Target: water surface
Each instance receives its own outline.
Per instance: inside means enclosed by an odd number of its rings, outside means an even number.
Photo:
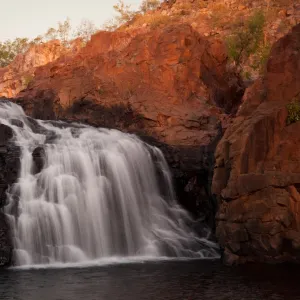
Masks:
[[[91,299],[104,300],[203,300],[209,299],[226,300],[261,300],[282,300],[300,299],[300,290],[298,266],[294,265],[273,266],[261,265],[253,265],[229,268],[221,265],[219,261],[203,260],[191,260],[189,261],[176,261],[136,262],[117,264],[112,264],[94,267],[76,268],[62,268],[7,270],[0,272],[0,300],[7,300],[87,300]]]

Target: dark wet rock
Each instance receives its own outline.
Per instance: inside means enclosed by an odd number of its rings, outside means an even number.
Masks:
[[[54,142],[59,136],[53,131],[48,131],[46,134],[46,138],[45,143],[48,144],[54,143]]]
[[[32,154],[33,160],[33,168],[32,173],[35,174],[40,173],[44,166],[45,162],[45,151],[43,147],[42,146],[38,146],[40,147],[35,148]]]
[[[22,121],[17,119],[11,119],[10,122],[12,125],[22,128],[24,127],[24,125]]]
[[[21,153],[20,148],[14,144],[13,137],[13,130],[9,127],[3,124],[0,124],[0,209],[4,207],[7,203],[7,190],[14,185],[13,184],[17,182],[20,170],[20,157]],[[8,220],[4,213],[0,211],[0,267],[7,266],[11,264],[12,256],[12,242],[10,236],[10,229]]]
[[[1,212],[0,213],[0,268],[2,267],[6,267],[10,265],[12,261],[12,253],[13,249],[11,237],[10,233],[10,229],[9,222],[5,214]]]
[[[35,133],[43,133],[45,130],[45,128],[40,125],[37,120],[34,119],[30,117],[26,117],[26,119],[27,123],[31,130]]]
[[[219,133],[213,141],[207,146],[172,146],[161,142],[152,137],[144,135],[139,135],[140,138],[147,143],[160,149],[163,153],[172,173],[175,190],[179,203],[193,215],[199,222],[194,226],[200,228],[199,223],[203,225],[208,225],[211,229],[215,230],[215,216],[217,209],[217,203],[216,198],[211,192],[211,184],[213,176],[214,166],[214,153],[216,146],[222,135],[222,127],[219,128]],[[164,187],[160,187],[163,193]]]
[[[9,127],[3,124],[0,124],[0,145],[6,145],[6,144],[13,136],[13,130]]]

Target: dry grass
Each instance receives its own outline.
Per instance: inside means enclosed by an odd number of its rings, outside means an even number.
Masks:
[[[232,13],[231,11],[225,4],[221,3],[216,3],[211,5],[211,18],[212,26],[215,27],[220,27],[225,25],[228,23],[227,19],[229,18]]]
[[[153,29],[154,29],[162,25],[166,25],[171,24],[174,20],[170,16],[158,14],[150,14],[146,15],[142,15],[137,18],[134,24],[136,26],[142,26],[143,24],[147,24]]]

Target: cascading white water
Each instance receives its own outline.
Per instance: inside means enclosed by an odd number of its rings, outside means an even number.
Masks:
[[[49,264],[71,262],[82,262],[115,256],[123,256],[158,257],[163,256],[186,257],[214,257],[218,255],[216,245],[205,238],[200,238],[187,226],[191,220],[188,215],[176,202],[167,164],[160,150],[145,144],[134,135],[125,134],[117,130],[99,129],[77,124],[66,124],[59,122],[37,121],[34,127],[20,107],[8,102],[0,102],[0,122],[13,128],[15,143],[20,146],[22,151],[20,176],[18,181],[10,190],[8,195],[9,203],[5,209],[12,223],[16,265]],[[41,145],[45,152],[45,162],[41,171],[35,174],[32,151]],[[23,127],[16,126],[9,120],[17,118],[23,122]],[[38,132],[35,127],[40,127]]]

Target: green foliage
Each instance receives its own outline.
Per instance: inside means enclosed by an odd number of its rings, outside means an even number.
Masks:
[[[169,24],[172,20],[169,16],[159,15],[156,16],[152,18],[151,19],[150,25],[152,29],[154,29],[160,26],[161,25]]]
[[[95,25],[91,21],[87,20],[83,20],[80,25],[75,29],[77,30],[72,32],[72,30],[70,19],[67,18],[64,22],[59,22],[57,28],[50,27],[44,35],[40,35],[30,41],[28,38],[16,38],[14,41],[8,40],[0,43],[0,67],[4,67],[10,64],[15,58],[18,54],[22,54],[26,52],[31,46],[43,43],[52,40],[57,39],[61,41],[64,46],[69,46],[71,40],[78,37],[82,38],[84,42],[87,42],[94,33],[98,30]]]
[[[248,71],[246,71],[244,72],[242,77],[249,81],[252,80],[252,77],[250,72]]]
[[[270,56],[271,46],[271,45],[267,43],[268,44],[262,44],[254,54],[253,57],[253,61],[251,65],[252,69],[254,70],[258,70],[261,75],[265,69],[266,64]]]
[[[104,89],[100,87],[98,90],[98,94],[101,96],[105,94],[105,90]]]
[[[32,75],[28,74],[29,75],[25,75],[23,79],[23,82],[26,87],[28,87],[28,86],[32,81],[34,77]]]
[[[58,39],[58,37],[57,30],[54,28],[49,28],[47,32],[45,34],[45,39],[48,40],[53,40]]]
[[[160,4],[160,0],[143,0],[141,5],[140,8],[141,12],[145,13],[149,10],[153,10],[157,8]]]
[[[71,28],[70,19],[68,18],[63,22],[59,22],[58,25],[57,34],[63,45],[67,46],[69,41],[70,41]]]
[[[75,33],[75,37],[79,37],[82,38],[85,43],[90,40],[91,36],[97,32],[98,30],[98,29],[93,22],[90,21],[85,19],[86,20],[83,20],[77,28],[77,29]]]
[[[289,125],[298,121],[300,121],[300,104],[299,100],[295,99],[297,100],[293,100],[291,103],[287,104],[288,116],[286,122],[287,125]]]
[[[257,52],[263,43],[264,35],[265,18],[263,13],[259,11],[250,17],[243,28],[239,29],[230,36],[227,40],[227,44],[229,56],[234,62],[237,67],[239,67],[248,60],[251,55]]]
[[[109,31],[113,31],[117,29],[119,27],[127,22],[129,22],[136,14],[136,12],[132,10],[131,5],[125,4],[123,0],[119,0],[117,4],[113,6],[114,9],[117,14],[115,17],[104,24],[104,29]]]
[[[12,41],[8,40],[4,42],[0,42],[0,67],[4,67],[12,62],[16,56],[20,53],[24,53],[30,46],[30,41],[26,38],[16,38],[16,39]]]
[[[113,7],[117,15],[115,17],[104,24],[104,29],[109,31],[113,31],[120,27],[124,24],[131,21],[135,18],[137,18],[143,14],[150,10],[154,10],[156,8],[160,5],[160,0],[143,0],[138,10],[133,10],[131,6],[132,5],[125,4],[124,0],[119,0],[119,2],[115,5]]]

